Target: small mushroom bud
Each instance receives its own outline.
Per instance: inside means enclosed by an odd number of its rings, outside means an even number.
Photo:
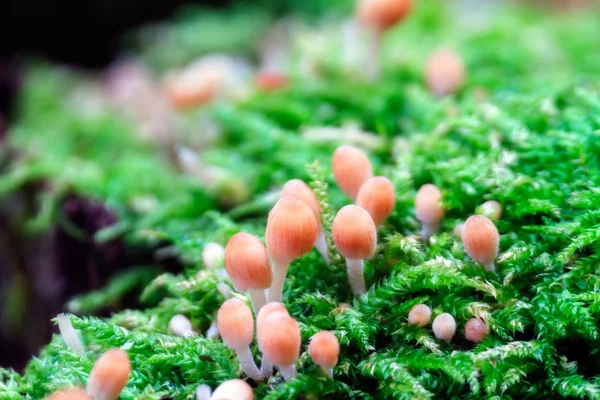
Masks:
[[[465,79],[465,68],[462,60],[458,54],[450,50],[442,49],[434,52],[430,57],[425,68],[425,77],[426,83],[431,92],[439,97],[443,97],[452,93],[461,87]]]
[[[340,253],[346,258],[349,281],[352,290],[355,295],[360,296],[366,292],[364,277],[364,259],[372,257],[376,249],[377,239],[376,227],[370,215],[363,209],[355,205],[349,205],[344,207],[339,211],[334,220],[332,226],[332,233],[335,244]]]
[[[425,326],[430,323],[431,317],[431,309],[427,305],[423,304],[416,304],[410,311],[408,317],[408,324],[415,324],[421,327]]]
[[[258,313],[260,309],[266,302],[265,289],[269,288],[273,280],[269,257],[266,248],[260,240],[248,233],[240,232],[233,236],[229,241],[225,250],[225,263],[226,269],[235,288],[240,292],[249,292],[252,303],[255,313]]]
[[[254,400],[254,394],[252,389],[249,384],[244,381],[240,379],[232,379],[224,382],[216,388],[212,395],[211,400]]]
[[[450,314],[446,313],[442,313],[435,318],[433,322],[432,327],[434,334],[436,338],[450,342],[455,333],[456,329],[456,323],[454,319]]]
[[[209,243],[205,245],[202,254],[202,259],[205,266],[209,269],[216,269],[223,265],[225,254],[225,249],[220,244],[216,243]]]
[[[411,11],[413,2],[412,0],[359,0],[357,7],[357,17],[360,22],[372,30],[372,42],[369,47],[369,52],[366,59],[367,63],[365,67],[366,74],[369,79],[374,80],[379,76],[379,65],[381,41],[381,37],[384,32],[405,18],[407,14]]]
[[[296,369],[295,364],[299,356],[301,343],[301,339],[300,330],[297,322],[285,312],[273,312],[264,319],[259,335],[257,335],[259,348],[265,357],[272,363],[277,366],[283,377],[287,381],[296,376]]]
[[[322,227],[321,220],[320,204],[311,188],[301,180],[297,179],[294,179],[287,182],[282,189],[282,195],[287,195],[298,198],[307,204],[312,210],[319,225],[319,231],[314,246],[321,255],[327,264],[330,262],[329,257],[325,234]]]
[[[442,195],[440,190],[435,185],[429,184],[425,184],[418,190],[415,200],[415,207],[417,219],[423,223],[423,227],[421,235],[424,241],[428,242],[432,234],[437,232],[439,228],[439,224],[445,213],[442,202]]]
[[[331,377],[333,376],[333,367],[337,364],[340,350],[339,342],[336,336],[329,331],[321,331],[312,337],[309,347],[309,353],[314,363],[320,366],[325,373]]]
[[[205,384],[202,384],[198,386],[197,387],[195,391],[195,400],[210,400],[212,395],[212,392],[211,387]]]
[[[357,12],[360,22],[366,25],[382,30],[386,30],[399,22],[411,11],[413,0],[359,0]]]
[[[493,200],[489,200],[480,205],[477,210],[477,214],[483,215],[487,217],[493,221],[500,220],[502,213],[502,207],[499,202]]]
[[[46,398],[46,400],[94,400],[86,394],[83,390],[75,388],[70,389],[64,389],[58,391],[52,395]]]
[[[485,323],[482,319],[478,318],[473,318],[466,322],[465,329],[465,336],[467,340],[475,343],[479,343],[488,335],[489,331]]]
[[[376,226],[380,226],[391,213],[395,205],[395,195],[393,185],[387,178],[378,176],[370,179],[365,182],[360,189],[357,196],[356,204],[366,210],[371,216]]]
[[[284,281],[290,263],[295,259],[303,256],[311,250],[317,238],[318,232],[318,223],[311,208],[302,201],[292,196],[282,196],[269,213],[267,223],[265,235],[268,253],[273,263],[273,282],[268,293],[268,301],[281,301]]]
[[[87,384],[86,393],[96,400],[116,400],[127,383],[131,370],[131,366],[129,358],[126,352],[120,349],[111,349],[102,355],[95,363],[89,376]]]
[[[342,145],[335,150],[332,159],[332,167],[335,180],[340,189],[350,198],[354,201],[356,198],[360,189],[365,182],[373,176],[373,172],[371,164],[366,154],[361,150],[355,147],[347,145]]]
[[[217,323],[219,331],[224,343],[231,349],[235,350],[239,360],[240,365],[247,376],[256,381],[264,379],[263,375],[258,368],[255,363],[250,350],[250,345],[253,339],[254,333],[254,322],[252,312],[248,306],[239,299],[232,298],[224,302],[217,313]]]
[[[219,96],[225,78],[223,72],[206,66],[202,66],[198,65],[193,65],[180,72],[172,72],[167,75],[164,81],[164,90],[166,95],[175,107],[182,110],[188,109],[201,104],[210,102]]]
[[[198,335],[193,329],[192,324],[189,319],[182,315],[179,314],[172,317],[169,323],[169,331],[178,336],[187,338],[190,337]]]
[[[256,83],[258,88],[264,91],[270,91],[278,89],[286,86],[289,80],[285,74],[279,72],[269,71],[262,71],[258,73],[256,79]]]
[[[467,252],[473,260],[482,264],[487,271],[495,271],[494,261],[498,255],[499,243],[499,234],[497,229],[491,220],[484,216],[479,215],[475,215],[468,218],[464,224],[461,234],[461,238]]]
[[[264,328],[264,322],[266,318],[270,315],[275,312],[280,312],[289,313],[285,307],[282,303],[276,302],[270,302],[263,306],[258,314],[257,319],[257,326],[256,333],[258,338],[261,334],[261,332]],[[273,364],[263,355],[261,367],[261,371],[267,379],[272,375],[273,369]]]

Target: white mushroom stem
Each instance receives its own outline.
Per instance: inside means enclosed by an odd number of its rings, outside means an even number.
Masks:
[[[347,266],[347,270],[349,281],[352,291],[355,295],[359,296],[366,293],[365,283],[364,278],[364,261],[361,259],[346,259]]]
[[[256,381],[264,380],[264,376],[259,369],[256,364],[254,360],[249,346],[243,346],[235,349],[242,369],[247,376]]]
[[[219,333],[217,323],[216,321],[213,321],[210,326],[208,330],[206,332],[206,337],[212,340],[214,340],[218,338],[219,337]]]
[[[437,233],[439,228],[439,224],[437,223],[427,224],[429,223],[423,223],[423,226],[421,235],[422,239],[426,242],[429,242],[431,237],[434,233]]]
[[[59,325],[59,330],[68,348],[82,357],[86,358],[85,351],[81,342],[69,318],[66,314],[59,314],[57,317],[58,327]]]
[[[365,78],[371,82],[375,82],[379,78],[380,70],[380,61],[381,53],[380,55],[381,41],[381,31],[378,29],[373,29],[368,32],[369,36],[369,42],[367,48],[367,52],[365,60]]]
[[[210,400],[212,394],[212,390],[211,389],[208,385],[203,384],[198,386],[195,393],[196,399],[197,400]]]
[[[262,289],[250,289],[248,290],[252,304],[255,314],[257,316],[261,308],[265,305],[267,301],[265,293],[266,292]]]
[[[263,353],[263,357],[261,367],[261,371],[265,377],[267,379],[272,376],[273,368],[273,364],[266,358],[264,354]]]
[[[329,367],[321,365],[322,366],[320,366],[323,372],[330,377],[333,377],[333,367]]]
[[[488,263],[482,264],[486,270],[487,271],[495,271],[495,267],[494,262],[493,260]]]
[[[327,265],[329,265],[330,264],[330,260],[328,250],[328,246],[326,240],[325,234],[323,230],[320,230],[314,245],[315,249],[320,253]]]
[[[219,292],[223,295],[225,299],[228,299],[232,297],[231,290],[231,289],[227,284],[223,282],[219,282],[217,285],[217,288]]]
[[[278,366],[278,368],[281,374],[285,381],[288,381],[296,377],[296,368],[295,364],[291,364],[293,365],[285,366]]]
[[[268,291],[268,302],[281,302],[282,296],[282,292],[285,279],[289,267],[289,263],[284,262],[280,262],[274,261],[272,270],[273,276],[272,284]]]

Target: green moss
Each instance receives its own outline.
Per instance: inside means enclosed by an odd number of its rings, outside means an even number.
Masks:
[[[168,319],[178,313],[188,316],[198,331],[205,333],[223,299],[216,286],[222,279],[216,271],[205,271],[205,279],[196,280],[195,273],[204,269],[200,252],[208,241],[224,243],[241,229],[262,236],[267,212],[274,199],[269,189],[297,176],[311,183],[324,210],[323,223],[328,235],[334,212],[348,202],[334,184],[329,163],[332,151],[345,137],[327,144],[307,138],[302,132],[306,127],[359,125],[381,140],[369,153],[377,173],[387,175],[395,185],[398,200],[393,213],[380,230],[377,256],[366,262],[367,295],[353,300],[347,284],[344,263],[329,239],[332,264],[327,268],[315,251],[292,263],[284,290],[286,306],[300,324],[303,340],[298,379],[285,383],[278,377],[255,386],[257,398],[483,398],[600,398],[598,349],[600,216],[596,206],[600,200],[600,102],[598,38],[600,34],[600,12],[561,14],[503,5],[489,18],[472,25],[436,1],[421,1],[414,15],[384,39],[384,77],[379,84],[362,83],[342,66],[335,26],[313,25],[331,47],[321,62],[327,77],[314,81],[297,75],[289,87],[269,94],[257,93],[243,100],[223,102],[183,116],[190,124],[200,115],[211,117],[222,134],[203,160],[223,168],[246,183],[254,199],[232,210],[215,210],[215,195],[175,169],[157,146],[136,136],[133,124],[104,109],[90,116],[68,102],[68,94],[83,78],[45,66],[32,69],[22,99],[21,115],[9,138],[9,146],[20,155],[0,179],[0,193],[9,194],[30,181],[45,180],[50,188],[39,197],[40,214],[26,225],[42,231],[60,220],[55,206],[68,191],[99,199],[110,205],[120,216],[119,226],[99,235],[124,234],[129,245],[170,243],[167,251],[183,260],[187,270],[182,275],[158,275],[139,295],[147,308],[120,312],[105,320],[71,317],[87,349],[86,360],[68,351],[60,337],[54,339],[21,375],[2,370],[0,398],[40,398],[63,385],[84,384],[93,361],[109,347],[124,346],[132,359],[133,374],[121,398],[190,398],[198,383],[216,384],[239,375],[236,358],[221,342],[201,338],[185,339],[167,336]],[[452,229],[490,198],[501,202],[504,212],[497,224],[501,238],[497,272],[488,272],[470,259]],[[442,100],[432,97],[422,85],[422,67],[431,49],[449,44],[464,56],[470,76],[463,90]],[[447,212],[439,234],[430,245],[420,244],[413,203],[417,188],[430,181],[442,189]],[[341,341],[341,354],[334,381],[322,376],[305,352],[309,338],[321,329],[332,330]],[[420,301],[429,304],[435,315],[449,311],[459,327],[451,344],[435,339],[429,327],[421,328],[407,325],[408,310]],[[254,32],[256,8],[253,15],[207,16],[213,22],[202,26],[202,14],[168,28],[176,33],[215,28],[214,35],[234,20],[241,32]],[[75,301],[91,311],[102,301],[115,301],[143,277],[133,272],[127,279]],[[472,317],[483,317],[492,333],[477,346],[464,340],[464,324]],[[176,61],[168,53],[163,60],[150,46],[148,59],[158,71]],[[155,208],[136,213],[132,200],[152,197]],[[482,86],[490,93],[485,103],[476,99],[476,92]],[[220,43],[222,49],[238,48],[239,36],[230,47]],[[213,23],[223,16],[223,26]]]

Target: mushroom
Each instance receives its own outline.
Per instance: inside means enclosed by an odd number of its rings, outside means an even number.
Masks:
[[[378,176],[369,179],[363,184],[358,193],[356,200],[356,204],[366,210],[371,216],[376,226],[380,226],[391,213],[395,205],[395,195],[392,183],[385,177]]]
[[[269,213],[267,223],[265,235],[268,253],[273,263],[273,282],[268,293],[268,301],[281,301],[284,281],[291,261],[306,254],[312,249],[318,234],[318,222],[309,206],[302,201],[292,196],[282,196]]]
[[[210,400],[212,395],[212,390],[209,385],[204,384],[198,385],[195,391],[195,400]]]
[[[342,145],[335,150],[332,157],[332,169],[336,183],[345,194],[354,201],[356,198],[360,189],[365,182],[373,176],[373,172],[371,164],[366,154],[361,150],[355,147],[347,145]]]
[[[283,304],[278,302],[270,302],[263,306],[258,314],[257,319],[257,337],[261,335],[261,332],[264,328],[264,322],[267,317],[271,314],[275,312],[281,312],[288,313],[287,310]],[[261,368],[261,372],[268,378],[272,375],[273,369],[273,364],[268,360],[263,353]]]
[[[456,329],[456,323],[454,319],[450,314],[446,313],[442,313],[435,318],[433,322],[432,327],[434,334],[436,338],[450,342],[455,333]]]
[[[257,74],[256,79],[256,84],[258,88],[264,91],[270,91],[285,87],[289,80],[288,76],[283,73],[278,72],[274,71],[262,71]]]
[[[217,243],[212,242],[206,244],[203,250],[202,255],[202,259],[205,266],[210,269],[216,269],[223,265],[225,254],[225,249],[221,245]]]
[[[427,305],[423,304],[416,304],[410,311],[408,317],[408,323],[417,325],[421,327],[426,326],[430,322],[431,318],[431,309]]]
[[[350,285],[354,294],[360,296],[366,292],[364,277],[364,259],[372,257],[375,251],[377,242],[377,236],[375,224],[369,214],[363,209],[355,205],[349,205],[342,208],[338,213],[333,221],[332,230],[333,239],[338,250],[346,259],[348,276]]]
[[[86,391],[88,395],[96,400],[116,400],[127,383],[131,370],[131,366],[129,358],[126,352],[120,349],[111,349],[104,353],[95,363],[89,376]]]
[[[319,225],[317,238],[314,244],[314,246],[321,255],[327,264],[330,262],[325,234],[321,222],[321,217],[320,204],[311,188],[301,180],[297,179],[294,179],[287,182],[282,189],[282,195],[287,195],[298,198],[306,203],[312,210]]]
[[[465,329],[465,336],[467,340],[475,343],[479,343],[488,335],[489,331],[485,323],[482,319],[478,318],[473,318],[466,322]]]
[[[252,388],[244,381],[240,379],[232,379],[224,382],[218,386],[212,394],[211,400],[254,400],[254,394]]]
[[[250,350],[250,345],[253,339],[254,333],[254,322],[251,309],[245,303],[238,299],[232,298],[224,302],[217,313],[217,323],[219,332],[224,342],[228,348],[235,350],[239,360],[240,365],[247,376],[256,381],[262,380],[265,378],[256,365]]]
[[[446,49],[441,49],[436,51],[432,54],[427,62],[425,69],[425,77],[426,83],[431,92],[440,97],[446,96],[456,91],[463,83],[465,79],[465,69],[463,61],[458,54],[453,51]]]
[[[169,323],[169,331],[173,333],[178,336],[187,338],[190,337],[198,335],[193,329],[192,324],[190,320],[184,316],[179,314],[172,317]]]
[[[487,271],[495,271],[494,261],[498,255],[499,243],[499,234],[497,229],[491,220],[484,216],[480,215],[475,215],[468,218],[464,224],[461,233],[461,238],[467,252],[473,260],[482,264]]]
[[[83,390],[75,388],[71,388],[69,389],[63,389],[58,391],[50,396],[45,399],[47,400],[94,400],[86,394]]]
[[[382,34],[400,21],[412,10],[413,0],[359,0],[357,7],[357,17],[360,23],[372,30],[372,42],[369,47],[369,51],[365,68],[367,77],[372,80],[376,80],[379,75],[379,67],[380,51]]]
[[[320,366],[324,373],[332,377],[333,375],[333,367],[337,364],[340,350],[339,342],[336,336],[329,331],[321,331],[312,337],[309,347],[309,353],[314,363]]]
[[[295,363],[299,356],[301,341],[300,329],[297,322],[286,312],[276,311],[265,317],[260,331],[257,335],[259,348],[265,357],[277,367],[286,381],[290,380],[296,376],[296,370]]]
[[[477,214],[483,215],[494,221],[500,219],[502,215],[502,207],[498,201],[494,200],[489,200],[480,205],[477,210]]]
[[[229,241],[225,250],[225,267],[235,288],[240,292],[249,292],[255,314],[257,314],[262,306],[266,303],[265,289],[269,288],[273,280],[269,257],[266,249],[262,242],[257,238],[247,233],[241,232],[233,236]]]
[[[417,219],[419,219],[423,224],[422,234],[421,235],[424,241],[429,242],[431,235],[439,230],[439,224],[445,213],[442,202],[442,193],[435,185],[429,184],[425,184],[418,190],[415,200],[415,207]]]

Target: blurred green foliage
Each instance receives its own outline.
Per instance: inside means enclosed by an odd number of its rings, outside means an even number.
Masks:
[[[169,242],[168,251],[184,260],[186,273],[158,275],[140,295],[147,309],[122,311],[105,320],[71,317],[90,355],[86,360],[69,351],[57,336],[21,375],[1,371],[0,398],[40,398],[63,385],[84,385],[93,360],[110,347],[124,346],[132,358],[133,372],[122,399],[193,398],[194,387],[205,382],[213,387],[240,374],[236,358],[222,343],[201,337],[186,339],[167,336],[168,321],[175,313],[189,316],[198,332],[206,332],[223,298],[216,286],[225,281],[219,271],[205,269],[200,252],[209,240],[223,244],[240,229],[262,236],[273,188],[296,176],[311,182],[322,204],[326,231],[336,210],[348,202],[334,184],[329,163],[333,148],[346,141],[348,123],[374,133],[380,142],[369,151],[376,172],[388,176],[397,188],[396,210],[380,230],[377,256],[366,262],[367,295],[353,300],[348,288],[343,261],[331,246],[332,265],[328,268],[314,251],[291,265],[284,291],[285,305],[300,324],[304,343],[298,364],[299,378],[285,383],[278,376],[255,387],[257,398],[464,398],[600,398],[598,325],[600,314],[600,215],[596,206],[600,201],[600,13],[591,11],[561,13],[504,5],[485,13],[422,0],[411,17],[384,37],[383,58],[384,75],[378,84],[366,84],[341,60],[338,19],[308,12],[311,35],[321,38],[326,49],[317,60],[322,77],[310,79],[298,73],[285,89],[222,102],[181,116],[190,124],[207,117],[219,127],[220,138],[201,156],[205,162],[225,169],[246,183],[254,198],[236,209],[215,211],[215,196],[199,182],[177,170],[157,144],[140,139],[132,123],[105,108],[90,115],[68,100],[70,91],[85,79],[44,65],[31,69],[22,98],[20,119],[9,136],[9,145],[18,155],[0,181],[0,193],[7,194],[32,181],[47,181],[47,190],[40,194],[40,214],[24,226],[45,230],[56,221],[56,205],[67,191],[99,199],[117,212],[121,221],[112,234],[125,234],[128,244]],[[167,33],[160,45],[173,49],[163,54],[152,40],[140,51],[156,71],[182,66],[196,55],[215,50],[252,52],[259,36],[280,11],[301,13],[331,2],[291,2],[286,10],[273,10],[276,1],[214,14],[192,13],[161,28]],[[488,272],[469,259],[452,229],[490,198],[501,202],[504,212],[497,224],[501,238],[497,272]],[[432,49],[449,45],[464,57],[470,77],[457,94],[443,99],[434,98],[423,85],[422,68]],[[420,228],[412,206],[417,188],[431,182],[442,189],[447,215],[431,245],[423,245],[416,236]],[[334,381],[321,375],[305,351],[310,336],[322,329],[332,330],[342,343]],[[451,344],[435,339],[430,328],[407,325],[408,310],[420,301],[431,306],[434,316],[446,311],[454,316],[459,327]],[[118,300],[131,282],[127,280],[73,301],[87,311]],[[492,332],[477,346],[464,340],[464,324],[472,317],[484,318]],[[338,126],[339,139],[324,143],[306,133],[308,127]],[[138,198],[151,198],[154,206],[140,213],[131,204]],[[314,57],[301,46],[294,48],[294,57]]]

